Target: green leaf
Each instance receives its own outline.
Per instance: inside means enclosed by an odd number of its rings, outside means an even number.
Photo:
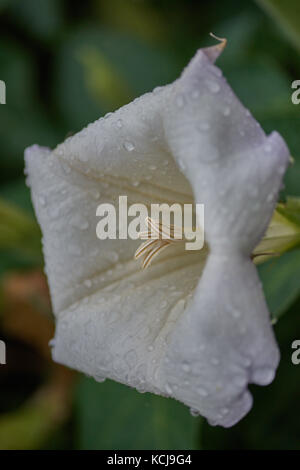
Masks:
[[[41,235],[39,227],[34,219],[25,212],[12,204],[8,203],[4,200],[0,200],[0,250],[17,250],[27,254],[31,254],[39,258],[41,255],[41,248],[40,243]]]
[[[260,266],[259,271],[267,301],[270,310],[273,318],[275,321],[279,319],[296,300],[300,294],[300,285],[299,281],[300,277],[300,249],[283,254],[280,258],[274,259]]]
[[[300,50],[300,5],[299,0],[256,0],[261,6],[270,16],[276,20],[287,36],[298,50]]]
[[[70,131],[76,131],[107,112],[112,111],[144,93],[151,90],[156,86],[163,85],[176,78],[177,71],[173,61],[168,55],[134,38],[116,31],[105,28],[82,27],[68,35],[58,55],[56,84],[55,91],[57,103],[66,122],[71,126]],[[115,95],[111,89],[115,87]]]
[[[80,449],[176,449],[191,449],[200,448],[197,444],[198,433],[203,419],[191,416],[187,407],[172,399],[160,397],[150,394],[141,394],[133,389],[109,380],[103,383],[98,383],[92,379],[84,377],[80,380],[76,396],[78,435]]]
[[[288,197],[286,203],[277,205],[277,211],[282,215],[289,220],[294,224],[298,225],[300,230],[300,198],[294,197]]]
[[[59,32],[62,25],[62,17],[63,15],[61,2],[58,0],[26,0],[26,2],[17,0],[11,0],[11,4],[10,12],[13,17],[15,22],[23,27],[39,39],[44,40],[52,37]]]

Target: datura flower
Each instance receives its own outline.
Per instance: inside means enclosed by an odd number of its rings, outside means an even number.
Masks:
[[[268,136],[235,95],[218,67],[213,64],[225,45],[223,41],[216,46],[199,50],[178,79],[174,83],[158,88],[88,126],[52,150],[34,145],[25,151],[26,167],[34,206],[43,234],[43,247],[56,324],[56,334],[52,344],[54,360],[92,376],[98,381],[109,378],[144,391],[175,398],[206,418],[210,423],[229,427],[239,421],[252,407],[252,397],[248,390],[248,384],[268,385],[273,379],[279,360],[279,353],[271,326],[269,314],[252,256],[254,250],[265,233],[276,203],[283,176],[289,161],[289,151],[281,136],[275,132]],[[143,203],[148,207],[152,203],[205,204],[205,246],[199,251],[186,251],[180,243],[174,243],[158,254],[147,269],[141,269],[141,262],[133,258],[142,241],[127,239],[99,240],[96,235],[96,208],[102,202],[116,204],[120,195],[127,195],[128,204]]]

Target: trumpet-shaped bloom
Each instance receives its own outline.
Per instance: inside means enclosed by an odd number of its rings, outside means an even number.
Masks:
[[[139,389],[171,397],[181,401],[207,418],[210,423],[228,427],[240,420],[251,408],[252,398],[248,390],[248,383],[267,385],[273,380],[279,359],[279,354],[270,323],[269,314],[257,273],[250,256],[263,235],[271,218],[289,158],[288,148],[279,134],[274,131],[269,137],[237,98],[214,62],[222,49],[221,45],[199,50],[176,82],[146,94],[112,114],[100,119],[59,145],[55,150],[34,146],[26,150],[26,165],[35,210],[42,230],[45,262],[56,321],[56,330],[53,352],[54,360],[101,380],[107,377]],[[180,243],[172,245],[156,257],[150,268],[143,270],[134,256],[140,242],[133,240],[99,240],[96,236],[96,207],[102,202],[117,204],[119,195],[126,195],[129,203],[202,203],[205,208],[205,247],[199,251],[185,251]]]

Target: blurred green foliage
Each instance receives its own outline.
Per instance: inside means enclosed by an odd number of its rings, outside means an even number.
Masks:
[[[228,38],[228,47],[218,62],[236,93],[268,132],[276,128],[288,143],[296,163],[287,171],[285,194],[300,196],[300,108],[291,103],[291,81],[300,78],[299,46],[300,42],[300,17],[298,1],[270,0],[187,1],[183,0],[72,0],[0,0],[0,78],[7,84],[7,105],[0,105],[0,185],[1,209],[13,208],[9,214],[11,233],[21,217],[25,221],[19,234],[0,241],[0,276],[5,275],[9,270],[41,265],[38,233],[23,172],[23,152],[26,147],[35,143],[52,147],[90,122],[128,102],[143,93],[175,79],[198,47],[211,44],[210,31]],[[256,405],[247,418],[232,429],[225,430],[208,426],[202,419],[192,417],[186,408],[172,400],[143,394],[109,381],[102,384],[81,376],[74,398],[73,425],[62,430],[45,445],[50,448],[61,448],[67,444],[75,448],[139,449],[201,449],[220,448],[225,449],[300,448],[299,402],[298,397],[299,372],[290,362],[290,344],[299,334],[299,297],[300,251],[289,253],[262,266],[260,271],[270,309],[276,318],[285,314],[275,328],[283,356],[276,381],[268,388],[253,387]],[[33,228],[28,243],[28,227]],[[14,423],[19,422],[14,414]]]

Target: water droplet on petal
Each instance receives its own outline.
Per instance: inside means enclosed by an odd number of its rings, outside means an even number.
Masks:
[[[185,363],[182,364],[182,369],[183,371],[188,373],[190,371],[190,367],[189,364]]]
[[[264,148],[264,150],[268,153],[270,153],[272,150],[272,146],[270,144],[266,144]]]
[[[84,281],[84,285],[88,288],[90,288],[92,285],[92,281],[89,279],[87,279]]]
[[[135,148],[134,144],[133,143],[129,141],[125,141],[123,147],[124,145],[125,150],[129,151],[127,152],[132,152]]]
[[[178,95],[176,98],[176,104],[178,108],[182,108],[184,105],[184,99],[182,95]]]
[[[213,365],[218,365],[220,362],[218,358],[212,358],[211,362],[212,362]]]
[[[198,388],[197,391],[199,395],[203,397],[207,397],[208,396],[208,392],[203,388]]]
[[[116,123],[116,126],[120,129],[123,127],[123,123],[122,119],[118,119]]]
[[[209,89],[212,93],[218,93],[220,90],[220,86],[217,82],[210,80],[208,80],[207,83],[207,85]]]
[[[137,356],[136,352],[132,349],[126,353],[124,358],[129,367],[134,367],[136,365],[137,361]]]
[[[206,122],[201,123],[199,125],[199,129],[202,131],[206,131],[210,129],[210,124]]]
[[[231,112],[231,110],[229,106],[226,106],[223,110],[223,115],[225,116],[229,116]]]
[[[46,206],[46,201],[45,197],[41,196],[39,199],[41,205],[44,207]]]
[[[199,411],[193,408],[190,408],[190,412],[191,416],[196,417],[198,417],[200,415]]]

